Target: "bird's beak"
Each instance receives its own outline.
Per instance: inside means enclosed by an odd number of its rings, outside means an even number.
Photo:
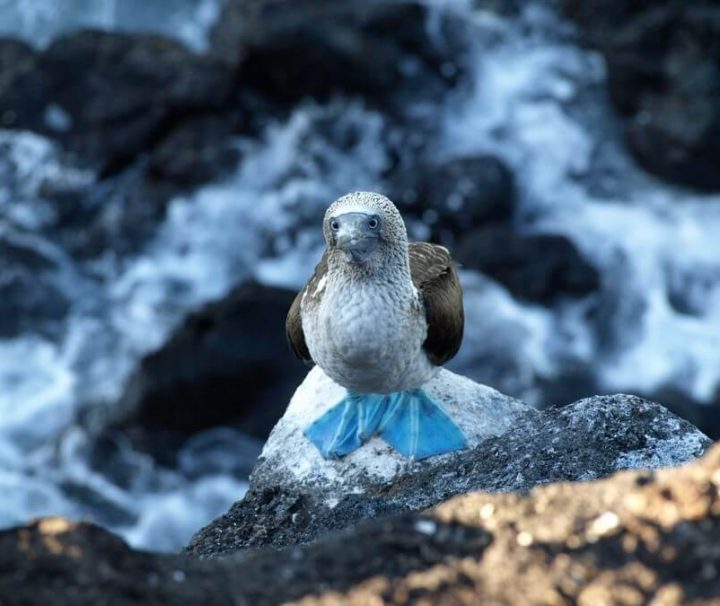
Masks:
[[[333,219],[340,225],[334,235],[337,248],[345,252],[348,261],[360,264],[365,263],[376,249],[380,242],[379,229],[371,229],[372,220],[378,221],[374,216],[359,212],[342,214]]]

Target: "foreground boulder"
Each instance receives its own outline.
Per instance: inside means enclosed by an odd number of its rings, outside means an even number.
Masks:
[[[620,469],[675,465],[699,456],[710,442],[702,433],[661,406],[636,397],[623,395],[587,398],[563,408],[538,412],[496,391],[444,370],[426,387],[431,395],[439,399],[467,435],[471,449],[413,464],[393,451],[377,437],[341,461],[325,461],[301,432],[304,428],[343,396],[343,390],[315,368],[297,391],[285,415],[272,432],[251,478],[251,486],[244,499],[233,506],[229,512],[198,533],[187,548],[190,553],[207,558],[265,545],[284,546],[312,541],[331,530],[349,527],[363,519],[428,508],[450,497],[476,490],[506,491],[526,490],[540,484],[568,480],[588,480],[608,475]]]
[[[528,494],[470,494],[453,499],[428,512],[367,522],[309,545],[279,551],[270,548],[210,561],[181,556],[163,556],[133,551],[118,538],[96,527],[55,518],[0,533],[0,600],[3,604],[28,605],[51,603],[59,606],[99,604],[247,605],[260,606],[287,603],[330,606],[336,604],[581,604],[720,604],[720,517],[720,446],[700,461],[679,469],[624,472],[606,480],[580,484],[563,483],[535,488]]]

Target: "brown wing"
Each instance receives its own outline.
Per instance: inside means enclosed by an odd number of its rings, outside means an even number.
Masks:
[[[424,304],[428,328],[428,333],[423,346],[428,357],[432,363],[439,366],[444,364],[456,355],[462,342],[464,325],[464,312],[461,286],[449,252],[445,247],[423,242],[414,242],[409,245],[410,266],[413,283],[420,293]]]
[[[304,362],[309,365],[314,365],[313,361],[306,343],[302,326],[301,305],[304,296],[316,296],[318,284],[327,271],[326,257],[324,253],[313,274],[306,285],[296,296],[291,306],[286,319],[286,334],[289,346],[295,355]]]

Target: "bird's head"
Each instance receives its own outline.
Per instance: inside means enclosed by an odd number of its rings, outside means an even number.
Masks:
[[[401,216],[394,204],[387,197],[371,192],[354,192],[339,198],[326,211],[323,228],[328,251],[331,257],[338,258],[348,264],[365,267],[375,265],[393,251],[406,255],[407,247],[407,232]]]

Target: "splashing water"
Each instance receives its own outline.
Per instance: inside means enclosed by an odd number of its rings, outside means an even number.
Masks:
[[[94,28],[159,33],[178,38],[191,48],[200,51],[207,48],[207,33],[210,27],[217,19],[222,0],[64,0],[56,3],[45,0],[0,0],[0,34],[19,36],[40,47],[46,46],[57,36],[80,28]]]
[[[441,147],[443,156],[477,152],[493,152],[507,161],[519,178],[521,222],[528,231],[566,234],[603,273],[603,305],[615,309],[611,322],[598,336],[575,308],[556,309],[554,322],[563,322],[570,330],[544,330],[550,341],[541,348],[547,352],[557,351],[593,366],[601,389],[651,392],[670,384],[701,401],[710,399],[720,385],[720,242],[715,235],[720,227],[720,196],[692,194],[660,182],[636,168],[622,145],[619,126],[606,103],[604,66],[598,54],[578,49],[559,26],[553,14],[541,6],[528,6],[520,20],[510,23],[477,12],[475,20],[481,35],[474,53],[475,89],[449,105],[456,111],[445,111],[445,146]],[[691,311],[674,309],[671,295],[679,282],[695,304]]]
[[[133,452],[127,444],[115,445],[133,483],[121,488],[88,464],[93,437],[74,424],[82,410],[92,408],[93,418],[111,417],[125,381],[142,355],[162,345],[170,332],[191,310],[226,293],[236,283],[249,276],[255,269],[269,281],[288,275],[287,255],[278,263],[271,259],[260,263],[259,254],[272,242],[280,251],[293,249],[292,276],[301,276],[301,263],[317,255],[318,239],[301,235],[294,245],[285,236],[300,214],[318,215],[327,200],[368,183],[376,183],[388,160],[381,142],[383,119],[355,104],[300,108],[286,123],[272,126],[260,142],[240,141],[246,159],[232,178],[171,203],[166,219],[144,253],[123,262],[119,272],[97,272],[97,265],[74,263],[66,294],[71,300],[71,309],[59,339],[35,335],[0,341],[0,484],[11,496],[0,509],[0,524],[12,524],[40,514],[88,515],[121,532],[134,544],[177,550],[199,526],[222,512],[245,491],[245,479],[229,475],[223,464],[234,456],[251,462],[259,452],[249,447],[237,456],[237,446],[244,440],[236,431],[193,452],[214,462],[200,478],[160,469],[147,457]],[[14,193],[43,207],[40,184],[19,177],[38,174],[42,166],[51,178],[72,176],[72,167],[65,169],[52,145],[36,135],[3,133],[12,148],[8,162],[25,189]],[[331,140],[314,134],[319,122],[330,118],[334,127],[359,131],[352,148],[338,149]],[[39,225],[26,225],[13,219],[13,197],[8,195],[3,234],[31,234]],[[90,507],[87,502],[102,499],[103,507]],[[180,458],[191,459],[186,446]]]

